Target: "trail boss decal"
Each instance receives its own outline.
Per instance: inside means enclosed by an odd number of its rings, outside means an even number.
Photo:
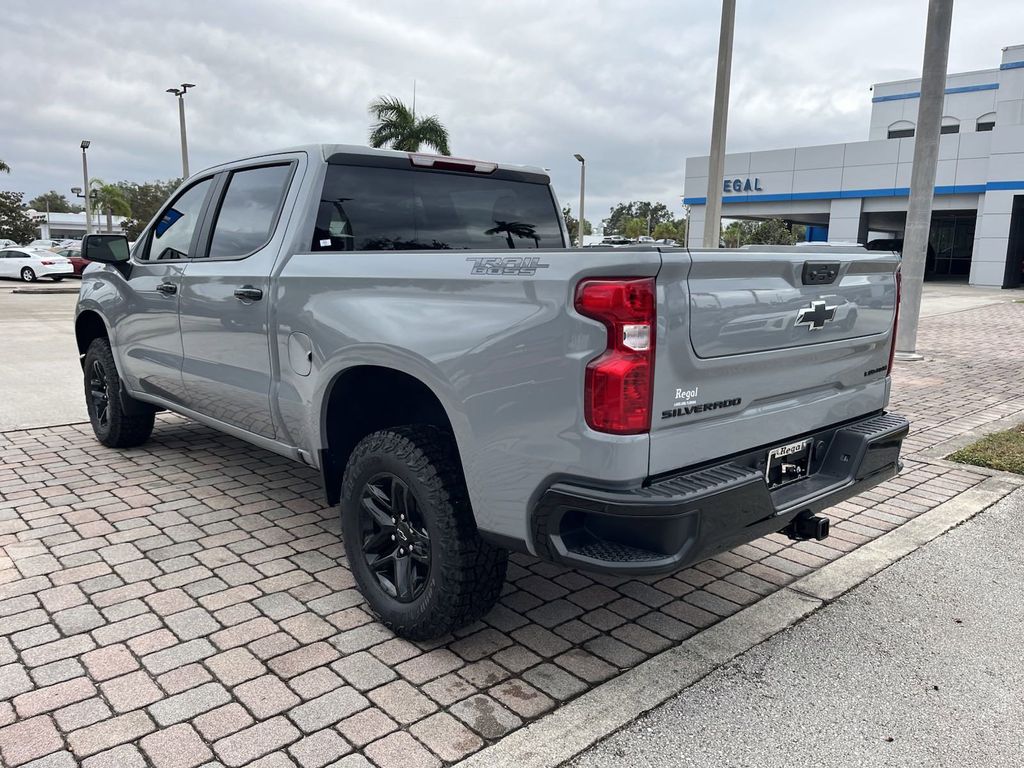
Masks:
[[[662,411],[661,416],[663,420],[677,417],[686,416],[709,411],[739,406],[742,402],[742,398],[731,399],[701,404],[682,406]]]
[[[465,260],[474,264],[471,270],[471,275],[506,276],[534,276],[538,269],[548,268],[550,264],[542,264],[539,257],[469,257]]]

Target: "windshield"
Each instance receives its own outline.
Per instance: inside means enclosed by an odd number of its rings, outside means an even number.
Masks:
[[[559,214],[548,184],[496,177],[376,167],[329,165],[321,198],[312,245],[313,250],[347,251],[354,250],[491,249],[505,250],[564,247]]]

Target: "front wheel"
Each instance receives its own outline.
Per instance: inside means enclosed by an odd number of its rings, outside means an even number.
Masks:
[[[371,433],[355,447],[344,473],[341,498],[341,518],[344,543],[350,567],[370,607],[385,625],[408,639],[431,639],[473,622],[491,609],[499,596],[507,569],[507,552],[483,541],[476,528],[452,437],[436,427],[415,424]]]
[[[21,270],[20,276],[24,282],[34,282],[37,278],[34,270],[29,267],[26,267]]]
[[[90,420],[96,438],[104,445],[115,448],[133,447],[144,443],[149,437],[154,427],[155,411],[152,407],[134,400],[122,392],[122,385],[114,361],[111,349],[106,339],[94,339],[90,345],[86,354],[83,367],[85,392]]]

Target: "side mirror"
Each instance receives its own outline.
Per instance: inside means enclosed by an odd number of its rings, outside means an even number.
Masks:
[[[88,261],[112,264],[118,264],[128,262],[129,258],[128,238],[124,235],[114,234],[88,234],[83,237],[81,249],[81,257]]]

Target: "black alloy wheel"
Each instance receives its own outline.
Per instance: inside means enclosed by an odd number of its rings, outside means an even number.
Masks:
[[[430,576],[431,558],[430,538],[415,498],[408,485],[391,472],[382,472],[370,478],[363,487],[360,501],[359,520],[362,537],[362,553],[368,567],[385,593],[401,603],[411,603],[422,594]]]
[[[105,430],[109,428],[109,411],[110,399],[106,372],[102,363],[99,359],[93,359],[89,373],[88,390],[92,406],[91,410],[98,425]]]

